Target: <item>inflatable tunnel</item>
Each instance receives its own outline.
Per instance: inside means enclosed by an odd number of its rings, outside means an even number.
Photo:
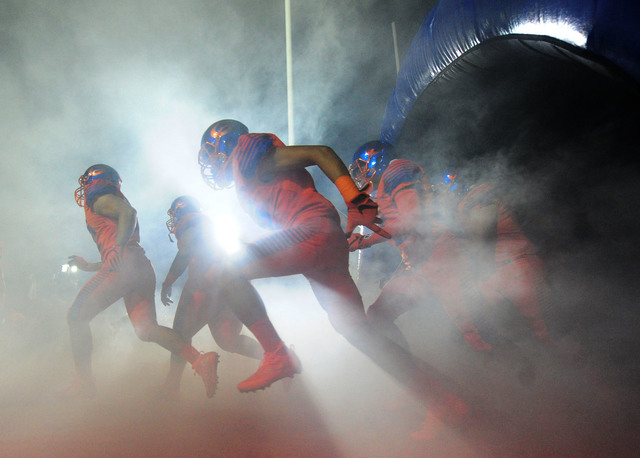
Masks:
[[[424,20],[404,59],[382,120],[380,139],[395,145],[401,155],[417,161],[435,176],[446,169],[455,169],[470,182],[488,178],[501,181],[537,236],[555,243],[589,233],[606,236],[612,230],[629,234],[638,230],[639,212],[630,208],[637,203],[635,158],[639,149],[640,63],[640,7],[637,2],[625,0],[551,0],[521,1],[441,0]]]

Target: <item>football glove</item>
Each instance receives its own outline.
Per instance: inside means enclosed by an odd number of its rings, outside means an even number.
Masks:
[[[386,238],[391,238],[391,235],[378,225],[382,223],[382,219],[377,216],[378,212],[378,205],[365,193],[361,193],[347,204],[348,211],[347,216],[347,224],[346,233],[347,237],[351,237],[352,233],[356,227],[361,225]]]

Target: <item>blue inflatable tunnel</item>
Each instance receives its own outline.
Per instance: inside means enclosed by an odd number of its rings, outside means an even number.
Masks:
[[[624,196],[634,188],[637,176],[621,180],[621,168],[628,175],[640,148],[639,124],[640,118],[640,3],[626,0],[551,0],[521,1],[441,0],[424,20],[404,59],[382,120],[381,139],[395,145],[400,154],[417,161],[435,175],[453,167],[471,182],[484,178],[499,179],[505,187],[522,191],[509,193],[539,237],[572,239],[579,232],[607,233],[612,227],[614,218],[616,231],[638,231],[638,212],[603,204],[603,195],[617,203],[628,199]],[[615,214],[593,211],[595,201],[598,208],[610,207]],[[612,183],[611,195],[602,191]]]

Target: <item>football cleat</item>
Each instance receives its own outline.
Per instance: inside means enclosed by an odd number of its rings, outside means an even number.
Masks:
[[[247,379],[239,383],[237,387],[240,392],[251,392],[264,389],[268,387],[273,383],[287,377],[291,378],[302,371],[300,360],[294,352],[292,348],[286,349],[282,342],[274,352],[265,352],[264,357],[257,371]]]
[[[207,398],[212,398],[216,391],[218,383],[217,368],[219,361],[219,355],[215,352],[208,352],[200,355],[192,365],[192,367],[197,375],[201,375],[206,391]]]

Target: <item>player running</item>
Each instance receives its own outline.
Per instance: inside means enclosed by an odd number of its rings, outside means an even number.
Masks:
[[[139,229],[136,210],[132,207],[121,191],[121,179],[116,170],[106,164],[97,164],[90,167],[78,179],[80,185],[75,192],[75,198],[78,205],[84,208],[87,228],[96,244],[101,256],[101,262],[90,263],[80,256],[72,255],[69,262],[82,270],[96,272],[81,289],[69,310],[67,316],[76,375],[72,382],[57,395],[63,398],[88,398],[96,396],[96,388],[92,374],[92,337],[90,323],[93,318],[112,304],[122,298],[136,334],[141,340],[154,342],[192,364],[192,368],[202,377],[208,398],[213,396],[217,386],[217,371],[218,356],[216,352],[201,353],[181,338],[174,330],[158,325],[156,317],[155,302],[156,277],[153,267],[140,244]]]
[[[423,306],[426,298],[435,296],[458,328],[468,344],[477,351],[487,351],[492,348],[480,335],[471,318],[464,293],[469,280],[467,264],[462,252],[461,244],[444,209],[437,204],[432,188],[422,168],[412,161],[395,157],[393,146],[383,141],[370,141],[360,146],[355,152],[349,169],[352,177],[360,189],[368,189],[375,194],[380,210],[380,214],[385,222],[384,227],[393,237],[389,240],[374,233],[366,235],[354,233],[349,239],[349,251],[368,248],[376,244],[388,241],[394,245],[401,254],[402,265],[382,289],[379,296],[367,310],[367,315],[373,324],[407,348],[408,344],[398,327],[393,323],[399,316],[416,307]]]
[[[543,314],[549,311],[549,291],[545,278],[543,262],[537,254],[537,248],[522,231],[515,218],[499,197],[496,187],[493,183],[487,182],[471,187],[458,206],[459,218],[469,237],[469,249],[476,264],[477,280],[483,296],[489,305],[498,305],[506,301],[514,305],[526,320],[538,339],[548,344],[552,341]]]
[[[240,203],[257,222],[273,232],[247,246],[243,256],[234,262],[232,268],[245,279],[252,279],[300,274],[306,277],[318,301],[327,313],[332,326],[352,344],[389,373],[427,401],[431,401],[443,417],[451,413],[453,405],[461,411],[466,409],[462,401],[442,388],[434,379],[435,374],[426,374],[417,368],[410,354],[390,340],[372,330],[366,318],[361,296],[349,272],[348,262],[349,250],[336,208],[316,190],[314,182],[306,167],[317,165],[336,186],[345,200],[348,210],[347,234],[361,224],[384,237],[390,236],[378,224],[377,205],[368,194],[359,190],[353,182],[345,165],[330,147],[317,145],[285,146],[275,135],[268,133],[250,133],[245,125],[235,120],[226,119],[212,124],[203,134],[199,159],[203,179],[216,190],[235,185]],[[257,372],[237,386],[242,391],[252,391],[266,386],[263,373],[268,373],[277,361],[288,358],[286,353],[275,353],[268,354]],[[235,303],[234,310],[243,323],[249,327],[268,319],[264,306],[246,303]]]
[[[188,343],[198,331],[207,324],[216,343],[223,350],[260,360],[262,356],[262,351],[258,343],[248,336],[241,334],[242,324],[226,305],[227,297],[234,294],[220,278],[206,278],[206,273],[214,263],[221,262],[224,257],[223,249],[212,241],[212,220],[202,212],[199,202],[194,197],[185,195],[177,198],[173,201],[168,211],[169,218],[166,223],[171,241],[171,234],[176,237],[178,250],[162,285],[161,300],[166,307],[174,303],[171,299],[172,286],[187,270],[188,276],[182,290],[174,318],[173,329]],[[165,396],[171,399],[178,397],[180,384],[186,361],[177,354],[171,353],[170,367],[163,389]]]

